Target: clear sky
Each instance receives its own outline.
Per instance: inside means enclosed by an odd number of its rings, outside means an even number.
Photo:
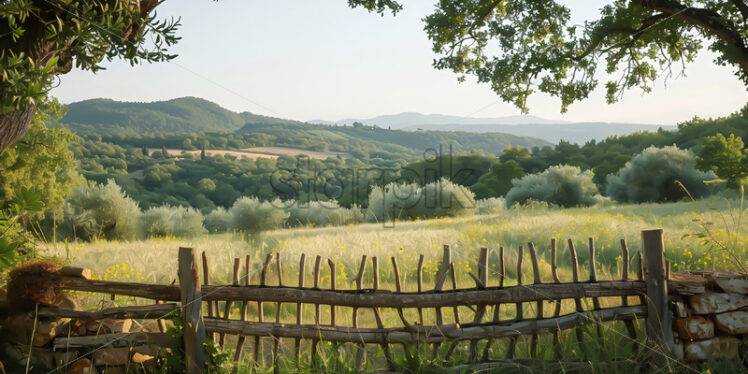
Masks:
[[[420,20],[432,10],[435,0],[404,0],[404,10],[395,17],[371,14],[359,9],[350,9],[344,0],[168,0],[158,8],[160,16],[180,16],[183,24],[179,34],[184,38],[173,51],[179,54],[175,62],[135,66],[119,61],[105,63],[107,70],[95,74],[76,70],[62,77],[60,85],[51,92],[65,103],[100,97],[129,101],[153,101],[185,96],[203,97],[234,111],[244,111],[299,120],[365,118],[408,111],[479,117],[494,117],[519,114],[517,109],[500,101],[488,86],[472,82],[458,83],[453,72],[433,70],[431,64],[435,57]],[[530,100],[531,114],[551,119],[646,123],[670,125],[696,116],[713,117],[735,112],[748,102],[748,91],[729,68],[714,66],[710,52],[703,51],[698,59],[686,68],[687,77],[658,83],[653,93],[643,95],[640,90],[629,91],[619,104],[606,105],[601,88],[589,99],[572,106],[567,114],[560,115],[558,99],[537,95]],[[595,16],[603,0],[575,0],[568,2],[577,23]]]

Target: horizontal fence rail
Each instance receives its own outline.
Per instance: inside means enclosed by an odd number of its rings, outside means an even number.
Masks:
[[[589,276],[582,275],[578,265],[577,249],[572,240],[567,240],[573,278],[571,283],[561,283],[558,273],[556,239],[551,241],[550,259],[552,279],[541,280],[539,256],[533,243],[518,248],[515,277],[516,285],[505,286],[506,275],[505,249],[501,246],[496,253],[499,271],[489,280],[488,248],[481,248],[477,261],[478,276],[468,272],[475,286],[459,289],[450,247],[446,246],[432,285],[425,285],[423,280],[424,256],[420,256],[416,275],[418,292],[403,291],[396,257],[390,258],[395,290],[380,288],[380,261],[363,255],[354,280],[356,289],[337,289],[335,262],[327,260],[330,269],[329,288],[321,288],[320,278],[322,258],[316,255],[312,269],[308,268],[306,255],[302,253],[298,266],[298,287],[284,284],[280,254],[269,255],[260,263],[259,284],[250,284],[251,263],[249,257],[233,261],[233,283],[226,285],[211,284],[207,256],[202,254],[202,279],[194,249],[179,248],[179,285],[161,285],[94,280],[77,270],[60,272],[58,282],[60,289],[137,297],[159,301],[156,305],[114,308],[88,312],[41,308],[39,316],[90,319],[119,318],[159,319],[160,333],[147,333],[57,338],[54,346],[88,347],[117,340],[118,344],[175,343],[164,332],[163,318],[179,313],[186,328],[181,345],[188,359],[187,372],[199,373],[205,359],[203,342],[208,338],[224,347],[227,335],[238,335],[234,360],[240,359],[246,337],[253,337],[254,362],[262,361],[262,341],[272,342],[272,360],[278,360],[280,338],[293,339],[297,361],[300,355],[301,340],[311,340],[313,359],[319,342],[351,343],[357,352],[357,366],[362,361],[366,343],[380,346],[386,360],[392,368],[391,344],[433,344],[434,354],[447,342],[446,359],[453,353],[458,342],[469,341],[470,362],[488,360],[493,339],[508,338],[509,348],[505,359],[514,360],[518,336],[531,336],[530,355],[535,358],[540,334],[553,334],[554,355],[560,360],[560,331],[575,329],[578,343],[582,344],[584,337],[578,327],[596,323],[599,337],[601,323],[623,320],[629,339],[639,340],[633,321],[647,318],[647,336],[659,344],[667,345],[668,335],[654,335],[656,330],[663,328],[660,317],[668,307],[662,292],[681,295],[692,295],[705,292],[704,282],[668,280],[666,269],[644,271],[645,266],[657,266],[664,252],[661,230],[643,231],[643,252],[635,256],[637,280],[630,280],[628,272],[630,257],[625,241],[621,240],[623,273],[618,280],[598,280],[593,238],[588,241]],[[523,253],[529,253],[532,282],[523,283],[523,260]],[[373,316],[376,327],[360,327],[359,314],[365,310]],[[601,299],[617,299],[613,307],[601,307]],[[562,301],[568,301],[572,307],[568,314],[562,314]],[[351,326],[341,326],[341,313],[350,318]],[[369,289],[362,283],[368,268],[371,273],[365,277],[374,284]],[[385,309],[397,311],[397,316],[384,318]],[[501,309],[510,310],[511,319],[501,318]],[[268,305],[274,306],[275,319],[266,314]],[[295,313],[295,323],[287,323],[288,312]],[[275,270],[273,285],[269,285],[269,269]],[[652,301],[653,284],[657,285],[657,299]],[[480,340],[485,341],[482,354],[477,347]],[[312,284],[306,282],[307,272],[312,276]],[[305,320],[312,309],[313,321]],[[281,304],[286,308],[282,319]],[[239,313],[230,313],[239,306]],[[330,306],[322,312],[321,305]],[[499,285],[489,285],[491,279]],[[242,261],[245,269],[241,278]]]

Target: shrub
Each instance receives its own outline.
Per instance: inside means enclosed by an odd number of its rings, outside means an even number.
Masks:
[[[209,233],[223,233],[229,231],[231,227],[231,217],[229,213],[226,209],[222,207],[218,207],[210,212],[205,218],[204,223],[205,227]]]
[[[420,188],[417,184],[391,183],[381,187],[374,187],[369,196],[368,219],[378,221],[401,219],[418,219],[472,214],[474,212],[475,200],[474,194],[467,188],[453,183],[445,179],[430,183]]]
[[[506,195],[507,206],[511,206],[516,203],[525,204],[530,200],[541,201],[551,204],[567,207],[578,206],[589,206],[595,203],[594,196],[597,192],[597,188],[593,181],[593,172],[588,170],[583,172],[578,166],[558,165],[550,167],[541,173],[527,175],[520,179],[515,179],[511,182],[513,186]]]
[[[608,175],[606,191],[608,196],[619,202],[652,202],[677,201],[686,197],[686,193],[675,182],[680,181],[688,190],[694,198],[706,196],[710,193],[704,181],[716,178],[713,172],[703,172],[696,169],[693,155],[688,151],[679,149],[675,146],[668,146],[663,148],[650,147],[634,157],[621,169],[617,175]]]
[[[354,204],[351,208],[340,207],[337,202],[333,200],[331,201],[313,201],[306,203],[289,202],[290,207],[286,209],[288,214],[287,225],[291,227],[302,226],[338,226],[363,222],[363,214],[358,206]]]
[[[141,212],[136,202],[129,198],[112,179],[105,184],[90,185],[86,184],[74,189],[64,209],[65,222],[63,229],[71,230],[73,236],[86,240],[102,238],[109,240],[135,240],[137,232],[137,222]]]
[[[249,234],[253,234],[263,230],[275,229],[281,227],[285,222],[288,215],[282,208],[282,202],[277,199],[273,202],[261,201],[254,197],[240,197],[229,210],[233,229]]]
[[[192,237],[205,234],[206,230],[203,226],[203,216],[200,212],[193,208],[163,206],[151,208],[142,214],[138,223],[138,227],[141,237],[145,238],[154,237]]]
[[[488,198],[475,201],[475,213],[479,215],[484,215],[497,213],[504,210],[506,207],[506,202],[504,198],[497,198]]]

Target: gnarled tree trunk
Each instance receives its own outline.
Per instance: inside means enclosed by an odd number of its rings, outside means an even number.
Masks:
[[[0,115],[0,155],[4,152],[5,149],[19,141],[24,137],[30,125],[31,121],[36,109],[36,105],[27,105],[22,108],[10,111]]]

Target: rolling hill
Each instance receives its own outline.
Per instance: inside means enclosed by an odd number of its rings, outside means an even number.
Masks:
[[[165,101],[146,103],[121,102],[108,99],[94,99],[69,104],[66,116],[61,119],[59,124],[81,135],[91,135],[137,137],[147,134],[226,133],[237,134],[247,134],[268,139],[261,145],[293,147],[314,150],[349,152],[366,149],[372,152],[406,153],[419,156],[428,149],[443,147],[443,152],[448,152],[450,144],[454,152],[466,152],[477,151],[485,153],[499,154],[505,147],[518,145],[524,147],[543,146],[551,144],[538,138],[498,133],[483,134],[460,131],[414,131],[392,130],[374,126],[339,126],[315,124],[258,115],[249,112],[235,113],[207,100],[191,97],[185,97]]]
[[[620,136],[642,131],[656,131],[661,127],[665,130],[675,130],[675,126],[665,126],[646,124],[612,123],[604,122],[574,122],[551,120],[529,115],[522,115],[491,118],[479,118],[452,116],[437,114],[424,114],[411,112],[380,116],[368,119],[346,119],[338,121],[327,121],[315,120],[309,122],[333,125],[351,124],[357,122],[367,125],[411,131],[429,130],[444,131],[458,131],[474,133],[500,133],[540,138],[549,142],[557,143],[561,140],[582,144],[593,139],[599,141],[612,136]]]

